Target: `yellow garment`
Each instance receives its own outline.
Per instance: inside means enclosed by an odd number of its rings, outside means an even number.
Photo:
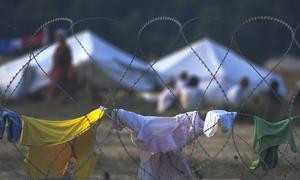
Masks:
[[[27,173],[29,177],[40,179],[56,177],[62,177],[66,175],[66,170],[70,164],[73,168],[74,174],[73,174],[76,179],[89,179],[89,175],[90,175],[96,162],[96,158],[93,152],[94,144],[93,145],[94,139],[92,126],[98,125],[101,121],[105,112],[105,109],[97,109],[84,116],[78,118],[69,120],[57,121],[42,120],[24,116],[22,116],[22,123],[23,129],[20,140],[20,143],[29,147],[26,163],[27,163]]]

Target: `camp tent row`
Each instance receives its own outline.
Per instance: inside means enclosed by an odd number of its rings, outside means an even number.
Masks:
[[[115,47],[90,31],[84,31],[75,35],[86,50],[84,50],[73,35],[66,40],[72,51],[73,63],[75,67],[85,63],[95,63],[107,76],[116,81],[129,88],[135,84],[133,88],[138,91],[150,91],[157,87],[161,82],[157,77],[158,74],[165,81],[176,78],[183,71],[187,71],[189,74],[198,76],[201,80],[201,88],[205,89],[212,77],[210,74],[188,46],[163,58],[153,65],[157,73],[152,70],[148,64],[136,58]],[[230,51],[226,59],[217,74],[216,78],[226,92],[232,86],[238,82],[243,77],[248,77],[253,88],[261,81],[261,77],[257,73],[247,62],[246,60],[235,53]],[[217,70],[221,62],[227,51],[226,48],[209,39],[203,39],[192,44],[192,46],[211,71],[213,74]],[[37,74],[33,79],[29,77],[23,79],[18,87],[11,97],[13,99],[17,99],[29,93],[33,93],[43,87],[49,85],[49,80],[45,74],[39,69],[36,61],[30,63],[31,68],[36,70]],[[2,92],[15,74],[29,59],[29,55],[25,55],[1,66],[0,69],[0,88]],[[56,43],[38,55],[36,59],[40,65],[46,72],[50,71],[52,64],[52,56],[56,47]],[[205,97],[209,103],[222,103],[225,99],[222,92],[214,80],[209,87]],[[285,95],[285,87],[282,78],[272,73],[267,80],[269,82],[273,79],[277,79],[280,84],[280,92]],[[7,95],[13,92],[15,87],[25,71],[22,71],[16,78],[9,89]],[[263,77],[269,72],[264,69],[255,65],[255,68]],[[266,84],[262,83],[258,90],[267,88]],[[120,80],[125,71],[127,72],[123,80]]]
[[[228,49],[212,40],[205,38],[196,42],[191,45],[201,60],[192,52],[190,47],[186,47],[161,59],[153,66],[155,70],[159,72],[166,82],[167,80],[177,78],[181,72],[186,71],[191,75],[195,75],[199,77],[201,81],[200,88],[204,90],[208,87],[205,97],[209,103],[221,103],[225,101],[224,93],[222,91],[216,81],[217,80],[225,92],[244,77],[248,78],[250,82],[250,90],[258,86],[254,93],[255,94],[261,90],[265,90],[269,87],[265,82],[261,83],[262,79],[261,77],[265,77],[268,73],[268,71],[254,64],[250,61],[240,56],[233,51],[229,51],[224,62],[218,71],[215,77],[216,80],[213,80],[209,86],[208,85],[212,78],[211,73],[215,74],[225,56],[228,51]],[[273,73],[268,76],[266,80],[269,84],[273,80],[277,80],[279,83],[280,93],[284,96],[286,93],[286,88],[281,77]],[[201,62],[202,59],[210,70],[211,74]]]
[[[153,85],[157,82],[153,72],[143,73],[147,71],[148,65],[137,58],[133,58],[133,56],[126,53],[107,42],[90,31],[83,31],[83,32],[76,34],[76,39],[73,35],[66,40],[71,49],[74,67],[77,67],[85,63],[94,63],[112,79],[119,82],[124,86],[129,87],[135,82],[137,77],[143,76],[134,87],[137,90],[146,91],[151,90]],[[52,58],[57,45],[53,44],[36,57],[37,62],[33,59],[30,64],[31,70],[33,69],[37,72],[33,79],[23,70],[18,74],[5,95],[10,95],[14,90],[18,83],[21,79],[23,74],[26,73],[26,78],[23,79],[11,97],[13,99],[17,99],[29,93],[33,93],[49,84],[49,79],[45,74],[38,66],[38,63],[45,72],[49,72],[52,66]],[[28,54],[3,65],[0,68],[0,90],[3,92],[10,81],[24,64],[30,59],[30,54]],[[126,75],[122,81],[119,81],[126,70]],[[128,64],[132,62],[129,68],[128,69]],[[79,43],[77,39],[80,41],[81,45]],[[84,47],[84,49],[80,46]]]

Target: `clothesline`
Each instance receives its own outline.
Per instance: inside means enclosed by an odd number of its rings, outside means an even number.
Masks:
[[[113,120],[113,119],[110,114],[112,114],[112,112],[116,109],[112,108],[108,108],[101,106],[98,108],[102,109],[106,109],[105,113],[104,111],[105,116],[111,120]],[[246,116],[251,118],[252,120],[254,116],[260,117],[259,116],[247,113],[241,112],[237,112],[237,116]],[[16,120],[14,119],[9,119],[9,121],[13,121],[10,123],[13,123],[19,127],[20,128],[22,128],[20,123],[16,122]],[[3,108],[1,109],[0,110],[0,114],[2,118],[3,111],[8,110],[9,109]],[[300,115],[296,115],[292,117],[287,117],[290,118],[291,118],[295,120],[295,119],[300,118]],[[210,111],[197,111],[200,114],[207,113]],[[1,129],[1,125],[2,121],[0,121],[0,135],[1,135],[1,131],[3,131],[3,129]],[[85,115],[83,115],[83,117],[88,119],[89,118]],[[90,124],[91,126],[93,125],[91,124]],[[3,125],[2,126],[3,128]],[[0,137],[1,139],[1,136]]]
[[[61,135],[61,129],[57,128],[57,123],[70,123],[67,121],[54,121],[40,120],[23,116],[22,117],[23,124],[22,131],[26,136],[23,135],[20,142],[24,145],[30,145],[31,149],[28,153],[31,153],[31,157],[29,157],[30,163],[28,163],[30,176],[35,177],[42,177],[39,169],[36,169],[36,164],[40,164],[37,167],[41,169],[47,176],[53,176],[55,172],[61,175],[65,174],[65,168],[58,165],[56,161],[60,162],[58,158],[66,156],[74,157],[75,150],[81,147],[84,142],[90,142],[88,146],[84,146],[86,152],[90,152],[92,147],[91,143],[93,134],[89,133],[90,135],[85,137],[85,135],[93,124],[94,121],[99,118],[103,119],[103,114],[114,122],[121,120],[124,126],[134,134],[134,141],[139,149],[148,155],[144,157],[141,156],[143,162],[139,170],[139,177],[152,176],[151,173],[158,177],[162,172],[160,170],[153,168],[152,163],[159,163],[154,159],[148,162],[148,158],[159,152],[159,157],[166,160],[170,157],[175,161],[179,163],[184,174],[176,173],[176,170],[172,169],[170,171],[180,177],[184,176],[193,177],[184,157],[181,155],[181,151],[184,146],[200,135],[204,134],[208,137],[213,136],[217,129],[217,126],[220,122],[224,127],[231,128],[233,120],[239,115],[250,117],[256,121],[255,126],[257,126],[257,122],[263,122],[265,121],[254,115],[242,112],[238,113],[221,110],[201,111],[195,111],[182,113],[175,116],[168,117],[146,116],[140,115],[133,112],[120,109],[110,109],[108,113],[107,108],[100,106],[95,115],[87,114],[76,120],[84,122],[84,129],[81,125],[76,127],[76,131],[71,135],[66,134],[64,142],[58,139]],[[41,166],[44,162],[40,162],[43,152],[43,148],[48,148],[42,146],[48,144],[49,139],[46,128],[52,131],[49,135],[57,134],[53,139],[50,144],[58,145],[62,152],[53,149],[53,156],[48,154],[49,162],[52,162],[48,169],[48,164]],[[93,157],[87,166],[89,170],[83,170],[85,174],[90,174],[93,163]],[[71,146],[67,144],[63,146],[61,144],[71,140],[83,141],[77,146],[74,141]],[[202,113],[207,113],[205,122],[198,116]],[[28,128],[33,125],[35,134],[32,138],[32,133]],[[65,147],[72,147],[70,150],[71,154],[64,152]],[[36,142],[42,143],[40,148],[34,147]],[[1,120],[5,114],[5,110],[1,109]],[[163,162],[166,168],[170,166],[167,162]],[[68,132],[67,127],[62,126],[60,127],[65,129],[64,132]],[[259,162],[252,167],[256,168],[261,164]],[[273,150],[274,158],[277,158],[276,151]],[[17,121],[9,119],[9,122],[17,123]],[[271,166],[271,168],[276,167],[276,163]],[[49,128],[47,124],[54,126]],[[65,164],[71,160],[68,160],[62,164]],[[54,154],[60,155],[57,158]],[[166,179],[170,175],[165,175]],[[51,172],[53,167],[55,171]],[[83,134],[80,129],[84,130]],[[293,118],[298,118],[298,115]],[[124,128],[117,129],[118,131]],[[176,153],[178,150],[179,154]]]
[[[267,123],[267,121],[262,119],[257,116],[246,113],[239,113],[239,115],[242,115],[253,118],[256,122],[260,122],[260,124],[265,124],[271,127],[269,127],[270,131],[267,131],[273,133],[271,137],[275,137],[274,138],[278,136],[275,132],[285,133],[285,131],[286,130],[282,131],[284,129],[286,129],[288,131],[293,132],[292,129],[289,129],[290,125],[288,125],[291,121],[292,118],[287,118],[287,120],[284,120],[279,123],[273,125],[272,123]],[[273,162],[268,161],[269,156],[266,155],[269,153],[264,151],[267,150],[268,150],[270,146],[269,144],[269,147],[257,153],[260,153],[261,158],[257,161],[253,162],[251,168],[254,169],[263,164],[263,168],[266,169],[272,169],[276,167],[277,163],[277,161],[273,163]],[[278,158],[277,153],[277,150],[278,149],[270,150],[271,151],[273,155],[269,158],[273,159],[272,158],[276,159]],[[276,145],[279,146],[281,144],[288,143],[292,145],[294,142],[286,140],[285,142],[281,142],[281,141],[277,142],[273,142],[278,144]],[[281,130],[279,131],[272,132],[273,127],[274,128],[277,128],[278,125],[283,126],[284,126],[284,128],[280,128]],[[262,139],[261,143],[264,142],[264,136],[260,137],[258,137]],[[292,137],[292,134],[288,134],[290,135],[286,135],[286,137]],[[296,116],[293,118],[297,118],[300,116]],[[295,152],[295,148],[291,151]],[[258,129],[260,129],[260,127],[255,127]],[[255,126],[257,126],[257,123],[255,123]],[[214,126],[213,124],[212,128]],[[268,168],[265,167],[270,167]]]
[[[63,165],[64,163],[61,162],[60,157],[64,157],[67,155],[65,151],[63,150],[64,151],[59,150],[57,155],[59,155],[59,159],[55,155],[55,161],[51,160],[52,155],[48,154],[45,156],[51,159],[41,162],[39,161],[43,160],[42,154],[44,152],[39,150],[35,151],[35,145],[36,144],[33,144],[29,147],[34,148],[29,153],[28,159],[30,163],[27,164],[29,169],[29,176],[34,177],[43,177],[46,174],[47,178],[48,177],[55,175],[60,175],[60,176],[65,173],[64,168],[59,165],[55,165],[58,163]],[[29,135],[27,136],[22,135],[22,139],[21,142],[27,142],[21,144],[27,145],[32,144],[29,142],[35,142],[40,140],[35,138],[40,138],[41,142],[46,144],[45,148],[47,149],[48,148],[49,140],[48,135],[44,135],[42,134],[47,133],[47,126],[39,126],[45,123],[53,123],[53,125],[56,123],[66,123],[69,121],[52,121],[40,120],[23,116],[22,115],[23,124],[27,125],[22,127],[22,132],[25,132]],[[170,146],[171,149],[165,149],[166,156],[167,160],[169,156],[176,159],[173,160],[178,160],[182,163],[182,167],[184,168],[186,172],[184,176],[188,176],[191,177],[191,174],[188,166],[185,161],[183,156],[179,154],[177,155],[173,153],[169,154],[169,151],[175,150],[176,148],[181,147],[187,142],[187,138],[179,145],[175,144]],[[32,131],[26,127],[31,127],[30,123],[31,124],[39,128],[35,129],[37,128],[31,129],[34,130],[38,130],[39,133],[35,133],[35,135],[33,136],[29,136]],[[188,131],[185,131],[189,129],[190,135],[193,135],[191,130],[193,130],[193,128],[192,124],[190,124],[187,129],[181,129],[184,131],[179,131],[180,133],[178,134],[183,135],[181,134]],[[143,175],[148,174],[147,176],[152,176],[151,175],[151,173],[149,174],[145,168],[141,167],[140,170],[142,172],[138,173]],[[59,131],[53,131],[57,128],[53,127],[48,130],[52,129],[50,134],[53,135],[62,133]],[[199,118],[197,112],[193,112],[194,118]],[[47,170],[48,165],[42,164],[46,162],[53,162],[49,165],[49,169]],[[184,112],[180,117],[186,119],[187,119]],[[59,140],[54,140],[51,144],[55,143],[54,145],[59,142],[57,141]],[[73,140],[73,139],[68,138],[63,141],[64,142],[70,140],[74,141]],[[62,145],[64,146],[58,149],[64,149],[69,146]],[[80,136],[74,135],[74,138],[80,138]],[[78,120],[82,120],[86,118],[77,118]],[[164,144],[164,140],[162,138],[161,140],[162,144]],[[167,162],[166,167],[172,167],[168,164]],[[177,176],[181,177],[180,172]],[[34,140],[33,140],[29,137],[34,137]],[[101,113],[102,115],[104,114],[109,115],[106,113]],[[141,143],[145,140],[141,139]],[[75,150],[77,147],[81,147],[79,146],[75,146]],[[40,170],[36,170],[36,168],[42,169]],[[171,170],[175,173],[175,169]],[[42,176],[41,176],[41,172],[46,172],[46,173],[42,173]],[[185,127],[184,122],[182,127]],[[203,125],[199,126],[196,127],[202,127]],[[186,121],[187,124],[190,121]],[[85,117],[87,117],[88,116],[86,114]],[[171,123],[175,121],[170,121]],[[73,151],[73,148],[70,149]],[[81,130],[77,130],[77,132],[79,131]],[[60,143],[56,145],[60,145]],[[202,121],[201,119],[198,120]],[[198,129],[201,130],[202,132],[202,129]],[[155,141],[152,142],[155,143]],[[34,166],[31,165],[34,164]]]

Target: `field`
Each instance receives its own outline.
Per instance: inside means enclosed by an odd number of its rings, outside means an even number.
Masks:
[[[230,133],[219,132],[214,137],[208,138],[202,135],[198,139],[199,141],[194,143],[185,147],[184,152],[190,164],[192,170],[198,169],[197,173],[194,177],[208,179],[255,179],[258,177],[268,179],[299,179],[299,173],[291,166],[287,162],[284,158],[287,158],[298,170],[300,167],[300,153],[291,153],[289,147],[281,146],[281,152],[283,152],[284,156],[279,155],[280,158],[278,167],[266,174],[260,169],[255,171],[256,177],[251,174],[248,168],[252,161],[258,157],[253,151],[252,147],[253,129],[253,124],[252,120],[239,118],[234,125],[234,136],[238,150],[242,158],[239,157]],[[111,120],[107,118],[99,127],[97,136],[98,152],[98,160],[93,177],[100,177],[106,172],[110,173],[112,179],[136,179],[137,175],[139,158],[137,149],[131,141],[129,132],[125,130],[120,132],[120,138],[115,130],[110,130]],[[62,119],[74,117],[84,114],[97,107],[104,101],[96,101],[88,98],[84,101],[79,101],[77,105],[66,101],[41,102],[41,101],[30,102],[26,101],[17,103],[8,103],[8,107],[20,113],[40,118],[55,119]],[[6,138],[3,138],[0,145],[0,176],[2,180],[11,179],[26,179],[26,173],[23,161],[26,152],[26,148],[19,145],[14,145],[7,142]],[[148,104],[137,98],[129,98],[134,96],[134,93],[127,97],[121,91],[114,94],[115,98],[120,100],[102,103],[107,106],[120,107],[144,114],[153,114],[155,108],[153,104]],[[217,156],[216,154],[225,143],[229,136],[229,141],[223,150]],[[300,146],[300,139],[296,135],[295,139],[299,150]],[[178,109],[173,109],[168,115],[177,114]],[[299,122],[295,129],[297,134],[300,134]],[[206,150],[209,154],[210,158],[200,146],[199,142]],[[205,117],[205,112],[200,116]],[[194,147],[193,154],[190,153]],[[121,142],[126,146],[122,147]],[[125,151],[125,147],[129,154]],[[103,97],[108,97],[108,94]]]

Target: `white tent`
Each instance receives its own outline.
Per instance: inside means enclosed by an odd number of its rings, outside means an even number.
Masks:
[[[211,75],[189,47],[187,47],[163,58],[154,65],[154,69],[160,74],[165,81],[169,79],[176,79],[182,71],[186,71],[190,75],[197,75],[201,80],[200,88],[204,89],[207,87],[209,82],[212,77]],[[226,92],[231,86],[239,82],[241,78],[246,77],[250,80],[251,88],[252,90],[262,79],[248,63],[245,59],[235,53],[230,51],[224,63],[220,68],[216,76],[216,78]],[[193,48],[211,71],[214,74],[218,68],[228,49],[209,39],[205,38],[192,44]],[[204,96],[209,103],[221,103],[225,101],[224,95],[214,79]],[[271,74],[267,80],[269,83],[272,79],[276,79],[280,84],[280,91],[284,96],[286,92],[285,86],[281,77],[274,74]],[[268,72],[264,69],[255,65],[254,66],[256,69],[262,76],[266,76]],[[267,88],[266,83],[262,83],[256,91]]]
[[[116,81],[119,81],[127,68],[129,63],[132,62],[130,67],[124,78],[120,83],[127,87],[131,87],[135,82],[145,71],[149,66],[136,58],[132,61],[133,57],[110,44],[93,33],[89,31],[85,31],[77,34],[76,36],[85,49],[83,49],[74,36],[72,36],[67,39],[67,44],[71,47],[74,67],[84,63],[90,62],[89,54],[99,67],[111,78]],[[39,67],[34,60],[29,64],[36,72],[35,79],[25,78],[10,98],[17,99],[25,94],[32,93],[49,84],[49,80]],[[0,66],[0,88],[2,93],[6,87],[18,71],[29,59],[29,54],[13,60]],[[56,47],[56,43],[45,50],[36,57],[37,61],[46,72],[49,72],[52,66],[52,56]],[[154,73],[149,72],[142,77],[134,87],[134,89],[141,90],[151,90],[157,82]],[[15,79],[8,90],[6,96],[12,93],[14,89],[20,80],[24,71],[22,71]],[[84,51],[88,51],[88,54]]]

